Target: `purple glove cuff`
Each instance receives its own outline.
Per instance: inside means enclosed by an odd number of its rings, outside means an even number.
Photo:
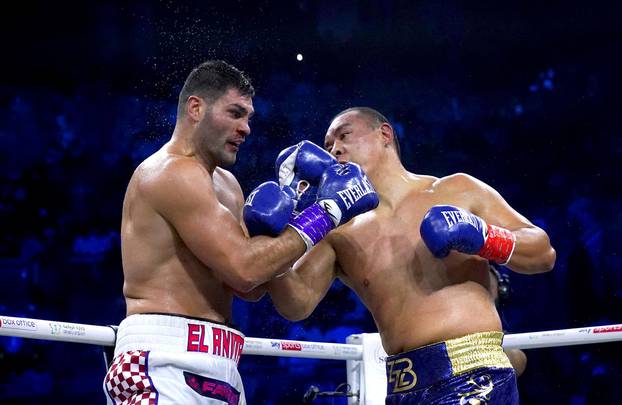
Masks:
[[[299,215],[294,218],[290,219],[289,224],[291,226],[298,232],[305,242],[308,250],[326,236],[335,226],[334,222],[326,212],[318,203],[314,203],[301,212]]]

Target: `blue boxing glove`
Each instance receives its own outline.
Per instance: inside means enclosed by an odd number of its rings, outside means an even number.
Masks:
[[[292,215],[294,207],[294,191],[288,188],[281,188],[275,181],[270,181],[263,183],[250,193],[244,204],[243,211],[243,219],[251,237],[256,235],[277,236],[282,232],[287,225]]]
[[[295,210],[297,214],[315,202],[319,183],[323,174],[327,168],[338,162],[335,158],[319,146],[309,141],[303,141],[281,151],[276,160],[275,166],[277,178],[279,179],[279,184],[283,187],[291,187],[296,193],[296,203]]]
[[[452,250],[468,254],[476,254],[488,260],[501,264],[505,264],[509,262],[515,246],[515,235],[510,231],[501,227],[488,224],[480,217],[464,209],[449,205],[438,205],[432,207],[424,217],[420,227],[420,231],[423,241],[435,257],[440,258],[446,257]]]
[[[347,222],[355,216],[376,208],[379,202],[377,193],[360,166],[354,163],[341,164],[337,163],[329,167],[322,175],[318,188],[317,200],[288,223],[296,230],[305,242],[308,250],[326,236],[328,232],[338,226]]]

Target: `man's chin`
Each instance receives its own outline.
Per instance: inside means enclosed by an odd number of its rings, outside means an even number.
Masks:
[[[233,155],[224,156],[219,165],[219,166],[224,167],[230,167],[234,165],[236,163],[237,159],[237,154],[231,154]]]

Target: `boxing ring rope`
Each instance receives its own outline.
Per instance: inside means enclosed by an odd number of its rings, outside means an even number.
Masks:
[[[0,336],[7,336],[109,346],[114,346],[115,340],[115,326],[102,326],[6,316],[0,315]],[[245,338],[243,354],[254,355],[343,360],[361,360],[363,356],[363,348],[359,345],[260,338]],[[528,349],[611,342],[622,340],[622,324],[513,334],[505,335],[503,344],[504,348]]]
[[[36,319],[13,317],[0,315],[0,336],[7,336],[90,344],[104,346],[114,346],[116,331],[114,326],[101,326]],[[362,356],[362,348],[358,345],[273,339],[257,338],[245,338],[243,354],[252,355],[344,360],[360,360]]]
[[[378,332],[348,335],[346,344],[261,338],[246,338],[242,354],[249,355],[308,358],[346,361],[346,368],[348,392],[340,394],[348,397],[348,405],[384,405],[387,384],[385,362],[387,354],[383,350]],[[102,326],[6,316],[0,315],[0,336],[7,336],[90,344],[108,347],[115,346],[116,326]],[[622,324],[609,325],[513,334],[505,335],[503,343],[504,348],[528,349],[622,341]]]

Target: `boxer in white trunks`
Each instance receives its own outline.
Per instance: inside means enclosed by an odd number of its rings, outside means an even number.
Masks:
[[[139,165],[129,182],[123,206],[121,232],[124,281],[123,291],[127,306],[127,317],[119,326],[114,358],[103,383],[109,404],[246,404],[246,399],[237,366],[244,343],[244,335],[231,327],[233,294],[246,299],[257,299],[262,294],[251,291],[289,267],[332,229],[355,215],[375,207],[372,192],[360,203],[338,206],[336,193],[365,179],[358,165],[341,165],[335,161],[326,177],[323,206],[316,202],[294,219],[287,214],[276,235],[250,238],[241,218],[244,201],[239,183],[231,173],[222,168],[232,165],[242,144],[250,133],[249,118],[254,112],[252,100],[254,90],[247,77],[234,67],[222,61],[209,61],[200,65],[190,73],[180,93],[176,126],[169,142]],[[287,195],[274,183],[264,183],[253,195],[249,220],[255,215],[263,215],[264,203]],[[339,221],[328,214],[329,208],[339,211]]]

